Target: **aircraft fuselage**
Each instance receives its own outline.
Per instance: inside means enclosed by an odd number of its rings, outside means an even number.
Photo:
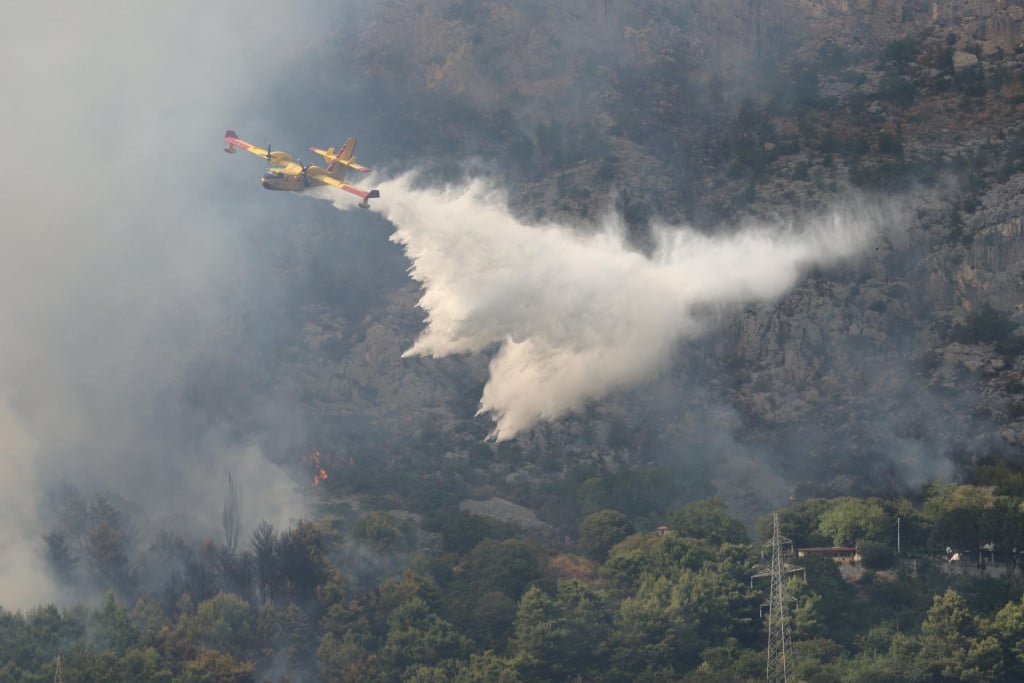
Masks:
[[[279,178],[272,178],[264,177],[261,182],[264,189],[282,191],[301,191],[307,189],[310,185],[307,184],[301,176],[284,176]]]
[[[262,186],[269,190],[292,191],[300,191],[323,184],[317,178],[325,174],[325,170],[316,166],[308,166],[305,173],[286,173],[281,170],[269,169],[262,178]]]

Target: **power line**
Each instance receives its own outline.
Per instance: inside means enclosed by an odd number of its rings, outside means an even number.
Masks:
[[[753,575],[751,581],[756,578],[770,577],[771,581],[769,597],[762,607],[768,607],[768,651],[766,673],[768,683],[786,683],[792,675],[791,646],[791,633],[789,619],[789,604],[796,600],[786,594],[785,579],[790,573],[803,572],[803,568],[790,564],[785,559],[793,556],[793,542],[780,534],[779,517],[776,512],[773,516],[773,536],[771,542],[771,560],[769,569]]]

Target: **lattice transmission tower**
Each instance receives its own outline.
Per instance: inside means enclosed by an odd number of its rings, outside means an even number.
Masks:
[[[771,553],[770,568],[752,576],[751,584],[754,578],[770,577],[771,581],[769,597],[762,607],[768,607],[768,651],[766,673],[768,683],[786,683],[792,676],[791,645],[789,611],[789,604],[795,600],[786,594],[785,579],[790,574],[804,571],[803,568],[790,564],[785,560],[793,555],[793,544],[791,540],[782,536],[780,532],[778,513],[773,515],[773,536],[771,542]]]

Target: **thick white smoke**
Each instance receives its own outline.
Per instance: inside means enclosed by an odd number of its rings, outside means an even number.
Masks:
[[[38,442],[21,427],[4,402],[0,400],[0,481],[9,483],[0,497],[0,517],[3,521],[0,533],[0,605],[21,604],[34,605],[53,596],[55,587],[46,572],[39,550],[45,531],[39,523],[35,508],[35,491],[38,484],[34,461],[38,453]]]
[[[426,328],[405,355],[443,356],[497,348],[479,407],[495,419],[494,439],[506,440],[542,421],[557,418],[617,389],[643,381],[665,366],[675,345],[704,333],[719,307],[776,300],[793,287],[808,268],[831,264],[858,254],[870,244],[883,223],[882,212],[852,205],[797,223],[748,225],[710,237],[685,226],[657,226],[655,251],[650,258],[629,247],[621,221],[612,214],[588,232],[553,223],[528,224],[511,215],[504,194],[483,180],[444,190],[416,188],[410,175],[381,184],[379,209],[397,227],[392,239],[404,246],[411,263],[410,275],[424,285],[420,306],[427,312]]]
[[[237,438],[223,445],[200,430],[185,431],[200,420],[187,418],[190,379],[232,357],[229,315],[245,290],[247,301],[275,293],[257,277],[261,269],[247,257],[245,232],[253,221],[248,202],[230,202],[241,178],[258,194],[259,163],[247,169],[220,151],[225,127],[261,127],[252,114],[290,71],[319,33],[325,16],[313,2],[291,5],[239,2],[139,3],[105,0],[79,5],[43,0],[5,5],[0,30],[0,119],[7,169],[0,191],[4,214],[0,272],[0,608],[30,608],[42,600],[60,600],[45,570],[43,534],[54,529],[55,511],[46,494],[67,481],[88,496],[104,491],[139,503],[136,525],[181,513],[218,520],[228,471],[243,486],[252,520],[281,511],[279,470],[250,463],[258,457]]]

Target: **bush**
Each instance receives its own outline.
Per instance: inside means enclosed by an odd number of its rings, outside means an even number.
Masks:
[[[380,550],[399,550],[412,547],[415,543],[415,529],[411,524],[404,520],[382,511],[374,511],[368,513],[355,523],[353,531],[356,538]]]
[[[908,79],[900,76],[890,74],[882,77],[879,83],[878,93],[879,97],[900,106],[907,106],[913,103],[915,95],[914,86],[912,82]]]
[[[886,46],[884,52],[884,60],[893,66],[898,73],[905,73],[910,64],[914,61],[920,51],[920,46],[916,41],[911,38],[906,38],[892,41]]]
[[[1007,343],[1016,329],[1016,324],[1010,319],[1008,315],[997,310],[990,305],[984,305],[971,315],[964,325],[957,328],[954,335],[954,340],[964,344],[984,343]]]
[[[904,150],[902,142],[898,134],[895,135],[888,132],[883,132],[879,133],[878,146],[879,153],[902,158],[904,154]]]
[[[894,567],[896,562],[896,556],[894,551],[888,544],[870,541],[865,541],[858,545],[858,550],[861,557],[862,564],[865,568],[875,570],[888,569]]]

